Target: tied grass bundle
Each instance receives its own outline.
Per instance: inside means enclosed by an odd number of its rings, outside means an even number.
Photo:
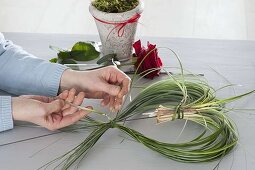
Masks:
[[[138,7],[139,1],[137,0],[94,0],[93,2],[92,0],[92,5],[96,7],[98,10],[109,13],[119,13],[128,11],[134,9],[137,5]]]
[[[159,81],[143,89],[137,97],[124,108],[122,108],[114,119],[109,118],[109,122],[103,122],[87,117],[85,118],[77,124],[70,127],[69,130],[77,130],[92,128],[93,130],[91,134],[80,144],[62,156],[54,160],[43,166],[47,168],[53,164],[58,163],[57,167],[59,166],[63,169],[68,169],[75,163],[77,163],[82,160],[105,132],[111,128],[116,128],[122,131],[140,143],[154,151],[159,153],[167,158],[182,162],[189,162],[193,163],[202,162],[207,162],[222,158],[224,156],[230,152],[237,144],[238,140],[238,136],[236,128],[234,124],[227,114],[231,109],[225,107],[226,104],[255,92],[253,91],[240,95],[225,99],[218,99],[216,96],[216,91],[203,80],[193,81],[187,81],[183,75],[179,78],[171,76],[168,79]],[[189,142],[181,143],[169,143],[163,142],[150,138],[135,130],[123,125],[126,120],[130,120],[132,116],[147,112],[152,110],[156,111],[150,116],[154,116],[158,123],[173,121],[177,119],[183,119],[191,121],[200,125],[205,129],[202,133]]]

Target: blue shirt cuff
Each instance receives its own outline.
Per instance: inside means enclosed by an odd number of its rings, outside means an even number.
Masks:
[[[5,131],[13,128],[13,124],[12,111],[12,105],[11,96],[0,96],[0,131]]]
[[[43,90],[45,91],[44,95],[49,96],[56,96],[58,93],[61,80],[62,75],[65,70],[70,68],[60,64],[50,63],[48,63],[48,67],[47,65],[46,70],[43,75],[41,80],[42,86],[43,87],[48,90]]]

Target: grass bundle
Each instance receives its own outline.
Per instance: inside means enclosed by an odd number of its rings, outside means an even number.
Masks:
[[[232,101],[254,92],[254,91],[238,96],[221,100],[217,99],[215,95],[215,91],[206,84],[202,83],[186,82],[182,84],[174,80],[168,79],[156,83],[143,90],[126,108],[116,119],[118,121],[122,121],[127,118],[136,114],[143,113],[151,110],[157,108],[152,116],[156,115],[158,123],[173,121],[177,119],[184,119],[192,121],[201,125],[204,127],[204,131],[198,136],[189,142],[173,144],[169,143],[165,143],[149,138],[138,132],[127,127],[117,125],[117,127],[139,142],[151,149],[171,159],[182,162],[208,162],[222,157],[231,151],[237,143],[238,139],[238,135],[234,124],[226,114],[229,110],[225,108],[225,104]],[[180,89],[185,87],[185,93]]]
[[[110,128],[115,128],[119,129],[130,136],[134,139],[152,150],[157,152],[168,158],[182,162],[206,162],[215,160],[221,158],[231,151],[237,144],[238,140],[238,136],[236,128],[234,124],[226,113],[230,110],[224,106],[226,104],[255,92],[253,91],[237,96],[221,100],[216,98],[216,91],[206,83],[202,81],[197,82],[187,81],[182,78],[179,79],[172,77],[171,78],[159,81],[143,89],[139,95],[123,109],[118,113],[116,117],[108,122],[101,122],[88,117],[73,126],[69,127],[72,130],[78,130],[82,129],[93,128],[92,133],[80,144],[64,155],[43,166],[44,167],[50,166],[52,163],[61,162],[57,165],[64,169],[68,169],[75,163],[80,161],[96,143],[101,136]],[[183,119],[195,122],[204,127],[204,131],[192,140],[184,143],[167,143],[155,140],[147,137],[141,133],[128,127],[123,125],[123,122],[135,115],[147,112],[152,110],[156,111],[150,116],[154,116],[158,123],[173,121],[177,119]]]

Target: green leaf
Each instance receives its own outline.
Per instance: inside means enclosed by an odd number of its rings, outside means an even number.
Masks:
[[[50,46],[50,48],[56,51],[58,51],[58,58],[56,58],[49,61],[52,62],[57,62],[61,64],[66,63],[70,64],[77,63],[74,61],[88,61],[96,59],[100,54],[101,53],[97,51],[94,45],[95,45],[95,42],[78,42],[72,47],[71,51],[65,50],[62,49],[54,46]]]
[[[57,63],[58,59],[59,58],[53,58],[49,60],[51,63]]]
[[[59,58],[58,63],[63,64],[77,64],[77,62],[75,60],[71,59],[60,59]]]
[[[118,55],[115,54],[110,54],[106,55],[101,58],[97,61],[97,65],[98,63],[99,65],[104,63],[108,63],[111,62],[112,64],[111,60],[112,62],[112,59],[117,60],[116,56]]]
[[[99,53],[100,54],[95,48],[92,44],[93,43],[79,42],[75,44],[72,49],[70,53],[71,57],[75,60],[80,61],[88,61],[96,59],[96,58],[99,57]]]
[[[68,51],[64,52],[59,52],[58,55],[58,59],[64,60],[65,59],[72,59],[71,53]]]

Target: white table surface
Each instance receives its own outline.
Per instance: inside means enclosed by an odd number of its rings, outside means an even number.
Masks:
[[[178,52],[186,69],[195,73],[203,73],[210,83],[216,88],[225,85],[229,83],[238,84],[239,86],[222,91],[218,96],[225,97],[255,89],[255,42],[251,41],[234,41],[212,40],[186,39],[168,38],[142,37],[144,45],[147,40],[162,47],[169,47]],[[122,170],[137,169],[152,170],[156,169],[163,170],[205,170],[214,168],[218,161],[207,163],[197,163],[193,164],[176,162],[166,158],[148,149],[141,144],[128,139],[124,134],[114,129],[110,129],[101,138],[80,164],[78,169],[99,170]],[[0,146],[0,170],[32,170],[38,168],[54,158],[63,154],[81,142],[90,132],[83,132],[74,134],[65,133],[61,133],[45,137],[4,146]],[[230,115],[237,125],[240,136],[240,140],[236,149],[222,160],[219,167],[220,170],[232,169],[233,170],[250,170],[255,169],[255,112],[232,112]],[[99,40],[98,36],[78,35],[32,34],[21,33],[4,33],[6,38],[21,46],[26,50],[38,57],[48,60],[57,54],[48,48],[49,44],[64,48],[70,48],[76,41]],[[177,121],[155,126],[155,120],[139,120],[127,123],[127,125],[149,136],[165,141],[175,141],[181,130],[185,121]],[[46,134],[53,133],[42,128],[16,126],[13,130],[0,133],[0,145],[11,142]],[[255,95],[252,95],[230,105],[242,109],[255,108]],[[179,140],[183,140],[199,133],[202,129],[191,123],[188,124]],[[163,60],[165,66],[177,66],[176,60],[171,53],[163,49],[159,52]],[[99,109],[98,100],[85,101],[83,105],[90,104]]]

